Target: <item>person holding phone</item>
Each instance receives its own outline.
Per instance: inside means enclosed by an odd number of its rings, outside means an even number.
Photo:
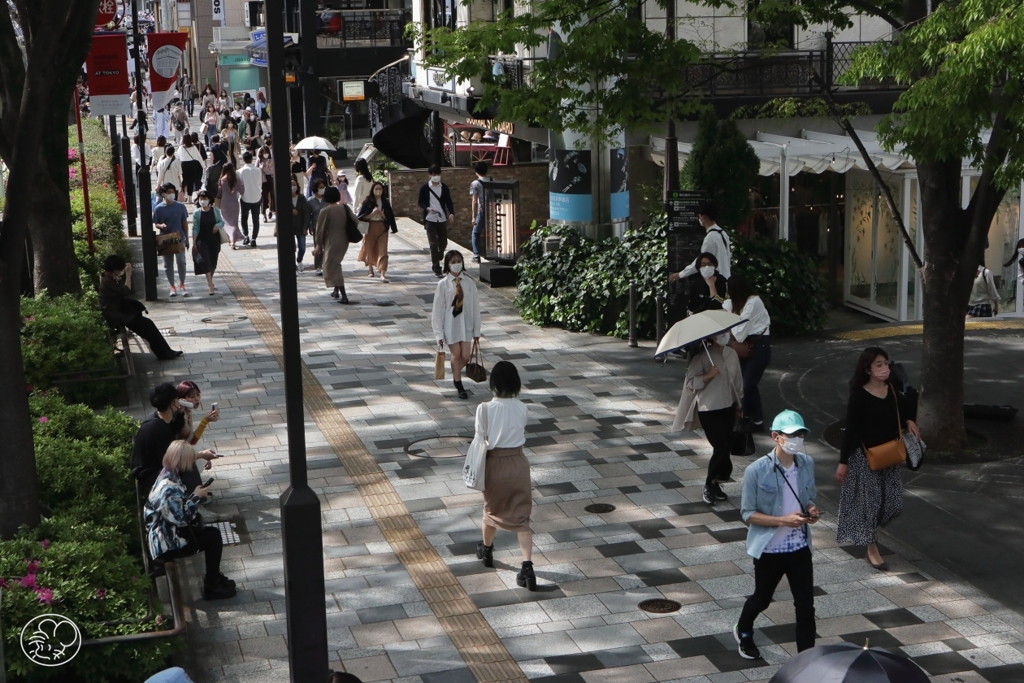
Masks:
[[[760,653],[753,640],[754,620],[771,604],[774,593],[783,576],[787,577],[793,597],[796,616],[796,643],[798,652],[814,647],[815,627],[810,526],[818,521],[820,513],[814,503],[816,496],[813,459],[801,451],[808,431],[801,416],[793,410],[784,410],[775,417],[771,427],[775,449],[747,467],[744,474],[741,507],[742,518],[748,525],[746,550],[753,559],[755,586],[754,593],[747,598],[734,631],[740,656],[746,659],[760,659]]]
[[[178,438],[188,441],[191,446],[197,444],[209,423],[219,421],[219,412],[214,404],[214,408],[200,420],[198,425],[194,425],[193,414],[195,410],[201,409],[201,393],[197,384],[189,379],[179,383],[176,388],[178,399],[178,404],[182,420],[182,426],[178,434]],[[188,488],[193,488],[201,483],[201,475],[197,461],[190,470],[183,472],[181,476],[184,485]],[[219,457],[211,450],[200,451],[198,458],[206,460],[203,470],[208,471],[212,469],[212,460]],[[201,504],[206,505],[212,502],[212,493],[202,498]]]

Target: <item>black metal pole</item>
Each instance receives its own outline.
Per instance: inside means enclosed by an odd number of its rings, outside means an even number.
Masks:
[[[131,157],[131,141],[128,135],[126,116],[121,115],[121,150],[123,161],[122,169],[126,206],[128,232],[130,237],[138,237],[137,216],[137,203],[134,162]]]
[[[665,141],[665,164],[663,194],[663,201],[667,203],[671,192],[679,188],[679,172],[678,145],[674,118],[670,116],[667,125],[667,131]],[[671,41],[676,39],[675,0],[669,0],[666,6],[666,35]]]
[[[434,110],[430,114],[431,128],[431,163],[444,167],[443,144],[444,137],[443,130],[443,123],[438,111]],[[456,160],[453,157],[453,166]]]
[[[318,23],[316,12],[317,0],[298,0],[299,15],[301,67],[299,81],[302,93],[304,112],[304,137],[321,135],[322,128],[321,109],[321,100],[318,71],[317,27]],[[275,115],[280,116],[285,110],[274,110]],[[278,68],[284,69],[283,62]]]
[[[138,133],[140,137],[140,168],[137,175],[139,192],[139,223],[141,232],[145,287],[145,298],[148,302],[157,300],[157,273],[158,265],[156,243],[152,220],[152,214],[148,206],[151,190],[151,179],[145,144],[146,136],[146,116],[141,63],[142,59],[142,39],[139,32],[138,15],[141,0],[134,0],[132,19],[133,40],[136,51],[135,68],[135,92],[137,103],[137,112],[136,116]]]
[[[631,280],[629,288],[629,336],[628,343],[629,347],[634,348],[638,346],[636,335],[636,317],[637,313],[636,286],[635,282]]]
[[[117,133],[116,118],[114,115],[108,115],[108,123],[107,130],[110,138],[111,154],[111,164],[117,166],[121,165],[120,156],[120,146]]]
[[[282,521],[287,634],[291,683],[308,683],[326,680],[329,673],[321,512],[319,499],[308,485],[306,463],[301,361],[295,256],[297,227],[291,212],[288,98],[284,74],[284,0],[266,0],[266,17],[270,106],[273,110],[272,127],[275,189],[278,200],[286,207],[277,213],[277,241],[281,302],[281,324],[284,366],[290,485],[280,498]]]

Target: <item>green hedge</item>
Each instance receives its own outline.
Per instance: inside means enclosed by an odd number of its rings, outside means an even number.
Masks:
[[[42,292],[34,298],[21,298],[22,327],[22,354],[27,383],[37,390],[51,387],[51,374],[112,368],[113,356],[106,325],[101,316],[95,291],[88,290],[82,296],[68,295],[52,298]],[[94,404],[105,404],[118,386],[112,382],[85,382],[67,385],[61,390],[70,400]]]
[[[646,225],[626,231],[622,240],[611,238],[598,242],[583,238],[573,227],[547,226],[535,229],[523,247],[516,267],[519,277],[518,294],[515,303],[524,321],[541,326],[556,326],[577,332],[597,332],[627,338],[629,329],[628,293],[630,280],[637,283],[637,337],[654,338],[656,334],[656,296],[664,292],[667,281],[666,219],[663,213]],[[822,329],[828,309],[825,284],[814,260],[798,252],[795,245],[789,242],[736,236],[733,240],[733,273],[743,272],[761,294],[772,319],[772,334],[791,335],[811,333]],[[545,254],[542,247],[546,237],[561,237],[560,251]]]
[[[24,529],[14,540],[0,542],[0,576],[4,582],[2,633],[9,683],[52,681],[111,683],[136,682],[163,668],[177,641],[165,641],[83,648],[68,664],[55,668],[39,667],[25,658],[20,646],[20,630],[33,617],[50,612],[65,615],[77,624],[85,639],[158,630],[166,620],[151,593],[151,581],[143,574],[135,518],[135,500],[127,464],[136,422],[112,409],[98,415],[82,405],[67,405],[57,395],[34,395],[30,400],[34,430],[41,500],[53,513],[33,530]],[[119,625],[103,625],[113,621],[138,621]]]

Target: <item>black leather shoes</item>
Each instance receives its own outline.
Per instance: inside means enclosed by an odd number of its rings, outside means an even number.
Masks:
[[[493,546],[485,546],[482,541],[478,543],[477,550],[477,556],[482,562],[485,567],[493,568]]]

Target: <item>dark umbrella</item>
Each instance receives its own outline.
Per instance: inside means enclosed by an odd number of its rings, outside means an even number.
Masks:
[[[876,648],[861,647],[851,643],[841,643],[815,647],[802,652],[788,661],[771,679],[769,683],[928,683],[929,679],[925,672],[909,658]]]

